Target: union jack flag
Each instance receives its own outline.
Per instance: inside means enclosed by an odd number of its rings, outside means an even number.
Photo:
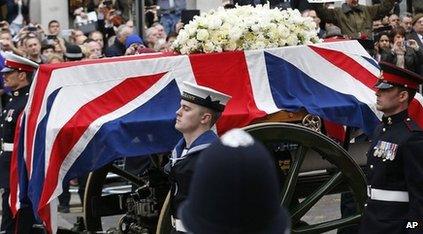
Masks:
[[[65,63],[61,64],[41,65],[34,79],[27,105],[19,121],[13,154],[10,203],[12,211],[16,213],[23,198],[32,201],[34,211],[41,219],[49,232],[56,232],[56,210],[55,199],[62,191],[62,184],[119,158],[171,151],[181,135],[174,129],[175,114],[180,102],[180,90],[183,80],[210,87],[232,96],[217,126],[217,132],[222,133],[232,128],[245,126],[257,119],[282,110],[297,111],[303,107],[310,113],[339,124],[356,127],[370,134],[379,122],[380,115],[375,108],[376,99],[373,86],[379,74],[378,65],[355,40],[312,45],[249,51],[186,55],[154,54]],[[422,98],[418,93],[410,109],[412,117],[423,127]]]

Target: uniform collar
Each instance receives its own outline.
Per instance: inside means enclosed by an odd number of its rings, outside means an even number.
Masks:
[[[386,125],[390,125],[395,124],[401,122],[408,117],[408,110],[405,110],[401,112],[391,116],[383,116],[382,118],[382,122]]]
[[[26,85],[28,86],[25,86],[13,91],[11,91],[13,97],[24,96],[28,95],[30,87],[30,85]]]
[[[194,149],[199,149],[202,148],[197,146],[208,144],[207,145],[214,141],[217,137],[217,136],[212,130],[208,130],[202,134],[191,144],[190,148],[188,148],[188,153],[186,154],[193,153],[194,151]],[[185,147],[186,147],[186,143],[184,138],[182,138],[175,147],[176,154],[179,156],[182,152]]]

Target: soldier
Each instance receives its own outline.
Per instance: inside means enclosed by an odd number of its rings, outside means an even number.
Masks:
[[[209,88],[184,82],[183,92],[181,96],[181,100],[180,107],[176,113],[176,121],[175,128],[183,134],[183,138],[178,142],[173,151],[169,163],[164,167],[169,175],[171,187],[170,192],[170,207],[171,221],[173,228],[172,233],[184,233],[186,231],[177,215],[177,210],[188,194],[189,187],[195,164],[201,151],[210,145],[218,137],[211,129],[221,115],[230,96]]]
[[[11,211],[8,203],[10,190],[9,183],[10,163],[13,147],[13,143],[15,132],[15,128],[19,114],[21,113],[25,106],[28,98],[28,94],[30,87],[32,73],[38,68],[38,64],[30,60],[11,53],[5,53],[5,67],[0,71],[4,77],[4,85],[12,90],[12,95],[5,107],[2,113],[0,123],[1,148],[0,153],[0,185],[4,190],[2,197],[2,215],[1,230],[11,234],[14,231],[18,233],[34,233],[30,231],[35,221],[32,212],[31,206],[25,207],[25,203],[21,205],[22,209],[18,213],[19,218],[18,224],[15,224],[15,219],[12,218]]]
[[[380,63],[382,73],[379,80],[376,84],[376,93],[377,99],[376,106],[379,111],[383,112],[382,122],[376,129],[372,137],[372,143],[367,155],[368,198],[360,228],[360,233],[407,233],[407,231],[422,232],[423,216],[423,132],[408,115],[408,107],[418,88],[419,84],[423,83],[423,78],[416,74],[387,63]],[[411,223],[420,225],[420,230],[406,229],[412,227]]]

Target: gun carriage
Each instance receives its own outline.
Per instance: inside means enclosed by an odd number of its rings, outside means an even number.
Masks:
[[[289,209],[291,216],[293,228],[292,233],[321,233],[358,223],[362,214],[366,196],[366,186],[364,174],[360,167],[366,163],[365,152],[368,146],[367,142],[350,144],[350,128],[347,128],[345,142],[337,142],[325,135],[325,129],[320,118],[309,114],[305,111],[293,112],[282,111],[267,116],[244,128],[248,132],[256,138],[263,142],[274,155],[275,165],[278,170],[282,191],[280,199],[281,204]],[[166,179],[164,175],[157,177],[157,171],[151,170],[155,181],[152,185],[147,175],[143,178],[122,169],[112,163],[103,168],[90,173],[85,194],[84,212],[87,231],[97,231],[102,230],[101,220],[103,216],[122,214],[119,224],[118,230],[124,233],[169,233],[171,227],[168,209],[169,194],[166,196],[166,181],[156,181]],[[357,209],[357,213],[350,216],[333,220],[326,220],[320,223],[309,224],[302,219],[311,208],[325,195],[344,192],[349,191],[353,194]],[[106,177],[109,172],[115,173],[129,182],[135,185],[135,190],[126,193],[102,195],[102,191]],[[149,158],[156,169],[163,159],[163,155],[155,155]],[[158,221],[157,230],[155,226]]]

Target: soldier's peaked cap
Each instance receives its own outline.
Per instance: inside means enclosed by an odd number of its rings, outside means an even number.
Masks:
[[[419,85],[423,83],[423,77],[415,73],[386,62],[381,62],[379,63],[381,70],[381,74],[378,81],[375,86],[376,88],[381,89],[388,89],[397,86],[417,90]]]
[[[231,96],[228,95],[213,89],[184,81],[184,85],[182,88],[182,93],[181,97],[182,99],[214,110],[222,113],[224,109]]]
[[[12,53],[4,53],[3,56],[5,60],[4,64],[4,68],[0,71],[1,73],[5,73],[17,70],[17,71],[32,72],[36,70],[39,66],[38,64],[28,59]]]

